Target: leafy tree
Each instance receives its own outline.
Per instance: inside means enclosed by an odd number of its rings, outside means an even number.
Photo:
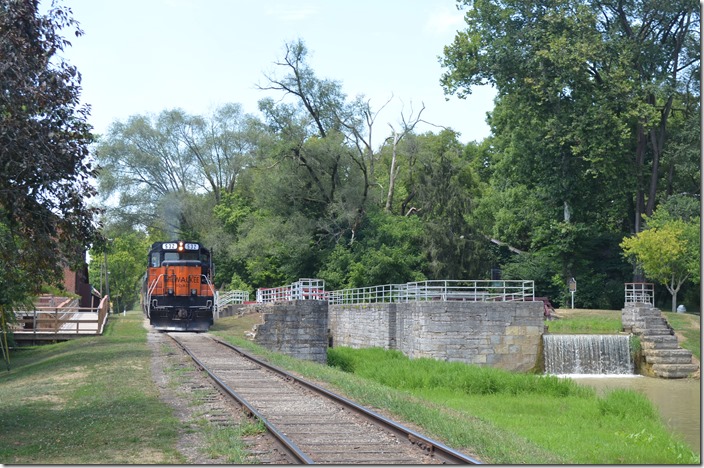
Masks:
[[[423,224],[419,217],[401,217],[382,212],[379,207],[370,209],[355,244],[338,243],[326,257],[318,276],[325,280],[327,289],[355,288],[374,285],[391,284],[400,284],[412,281],[420,281],[425,279],[424,271],[426,262],[426,256],[422,248]]]
[[[700,280],[700,263],[701,259],[699,217],[688,223],[678,219],[666,221],[643,231],[633,236],[624,238],[621,245],[626,256],[632,258],[641,266],[648,277],[666,286],[672,297],[672,311],[676,311],[677,303],[677,294],[684,282],[689,279],[698,284]]]
[[[87,122],[88,108],[79,106],[80,73],[57,55],[71,44],[61,34],[62,29],[69,28],[79,37],[82,33],[67,7],[54,6],[45,15],[38,12],[38,1],[0,1],[0,166],[0,245],[0,285],[3,291],[0,301],[0,315],[7,321],[11,308],[37,291],[42,283],[57,281],[64,263],[76,267],[84,260],[82,255],[87,245],[97,237],[94,219],[97,210],[88,207],[86,200],[96,193],[90,182],[94,174],[93,164],[89,160],[88,145],[92,142],[91,128]]]
[[[431,133],[409,136],[406,142],[408,150],[408,170],[400,182],[405,197],[401,205],[405,215],[419,216],[423,225],[423,235],[420,241],[428,260],[422,273],[429,278],[465,279],[486,277],[490,266],[487,241],[471,221],[475,201],[480,195],[478,181],[470,160],[466,157],[463,146],[457,139],[457,134],[450,130],[444,130],[436,135]]]
[[[574,206],[580,193],[588,193],[590,180],[610,189],[604,201],[618,200],[617,209],[626,201],[630,204],[632,227],[638,233],[642,213],[652,214],[656,203],[669,120],[680,102],[698,102],[699,43],[698,39],[699,7],[693,0],[674,0],[665,2],[593,0],[586,2],[559,0],[544,2],[466,0],[468,29],[457,34],[453,43],[446,47],[442,63],[448,70],[441,79],[446,93],[466,96],[474,85],[490,83],[498,89],[497,109],[492,118],[495,134],[506,142],[501,147],[518,155],[510,163],[532,179],[537,177],[553,204],[564,205],[565,210],[578,211]],[[692,116],[698,112],[697,105],[687,105],[680,110]],[[527,155],[530,164],[515,165],[516,160]]]
[[[146,234],[140,231],[132,230],[122,230],[118,228],[107,229],[105,235],[110,238],[106,244],[90,251],[93,260],[89,266],[90,270],[90,276],[93,280],[93,284],[97,289],[96,279],[102,275],[100,269],[104,267],[104,258],[107,257],[107,266],[109,273],[109,289],[114,311],[119,312],[126,309],[132,309],[137,305],[139,298],[140,280],[146,271],[147,261],[147,253],[151,244]]]
[[[540,282],[555,285],[565,292],[568,278],[580,276],[580,298],[585,306],[596,306],[615,293],[599,294],[600,290],[616,291],[627,275],[619,255],[618,243],[625,233],[641,231],[641,213],[651,214],[657,202],[663,203],[672,193],[699,191],[691,184],[697,170],[692,154],[698,154],[698,131],[688,131],[698,111],[699,9],[693,0],[649,1],[554,0],[543,2],[465,0],[459,3],[466,11],[466,27],[444,51],[442,84],[446,93],[466,97],[475,85],[492,84],[498,92],[495,108],[488,118],[492,130],[482,172],[490,177],[475,214],[485,234],[542,257],[540,264],[553,268],[552,274]]]
[[[112,208],[112,218],[128,220],[130,224],[163,229],[174,237],[193,236],[193,222],[189,214],[204,212],[192,208],[200,204],[195,194],[207,194],[212,201],[211,207],[221,199],[224,193],[231,192],[242,169],[251,164],[253,153],[265,146],[260,141],[263,130],[256,119],[243,113],[238,103],[220,106],[210,117],[192,116],[178,109],[163,112],[157,116],[131,116],[126,123],[115,122],[97,147],[96,154],[102,168],[99,175],[101,195],[104,201],[115,195],[119,195],[119,205]]]

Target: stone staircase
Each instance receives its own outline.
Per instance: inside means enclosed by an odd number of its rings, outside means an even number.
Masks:
[[[679,347],[678,341],[673,330],[667,321],[662,315],[660,310],[647,304],[637,304],[628,306],[622,310],[622,318],[624,330],[630,329],[632,333],[640,337],[641,348],[642,352],[641,373],[650,376],[664,378],[686,378],[699,369],[697,364],[693,363],[691,351]]]

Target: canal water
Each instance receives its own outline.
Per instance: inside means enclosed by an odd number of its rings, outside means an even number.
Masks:
[[[681,435],[684,441],[690,445],[694,451],[701,454],[701,387],[699,379],[664,379],[639,376],[609,376],[579,375],[573,374],[568,376],[580,384],[594,387],[600,395],[610,389],[630,389],[644,393],[658,409],[663,420],[672,431]]]

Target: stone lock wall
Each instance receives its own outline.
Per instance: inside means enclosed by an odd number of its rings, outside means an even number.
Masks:
[[[396,310],[397,304],[389,303],[375,303],[369,304],[347,305],[343,306],[335,305],[329,305],[328,314],[328,324],[333,346],[346,346],[354,348],[379,347],[387,349],[395,349],[397,328],[396,321]]]
[[[415,302],[411,303],[354,305],[329,305],[329,324],[334,346],[366,347],[377,346],[389,349],[398,349],[411,358],[425,357],[501,368],[514,371],[528,371],[538,364],[543,328],[543,308],[540,302]]]
[[[322,363],[327,363],[327,348],[328,344],[327,329],[327,310],[328,306],[326,301],[299,300],[295,301],[264,304],[246,305],[247,313],[262,313],[262,323],[257,326],[254,338],[255,342],[272,351],[279,352],[297,358]]]
[[[423,302],[350,305],[329,305],[324,301],[305,301],[245,305],[240,313],[262,313],[262,323],[257,326],[254,341],[269,349],[302,359],[325,363],[329,339],[333,346],[347,346],[355,348],[374,347],[399,350],[411,358],[424,357],[501,368],[514,371],[528,371],[538,365],[543,331],[543,307],[541,302]]]

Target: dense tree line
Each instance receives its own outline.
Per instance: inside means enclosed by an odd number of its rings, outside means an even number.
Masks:
[[[488,279],[500,273],[504,279],[534,279],[540,295],[549,295],[558,305],[567,303],[569,278],[578,279],[577,307],[621,308],[624,281],[657,280],[634,252],[623,252],[622,240],[648,229],[658,206],[684,204],[699,207],[699,8],[694,1],[464,1],[459,2],[468,24],[445,49],[441,62],[446,70],[440,81],[447,95],[467,96],[474,86],[491,84],[499,91],[489,118],[492,134],[486,141],[463,144],[451,129],[424,133],[414,131],[423,111],[401,116],[382,141],[372,131],[380,110],[362,97],[348,99],[340,82],[318,77],[308,64],[306,45],[300,40],[287,44],[277,72],[260,88],[281,93],[280,99],[262,99],[259,104],[261,119],[244,113],[238,104],[226,104],[209,116],[190,116],[180,110],[166,110],[157,116],[134,116],[125,123],[116,122],[100,142],[96,154],[103,167],[99,184],[104,197],[119,195],[121,203],[109,212],[110,224],[146,228],[154,237],[186,237],[204,242],[215,250],[217,282],[220,286],[249,289],[287,284],[301,277],[325,278],[329,288],[355,287],[430,279]],[[698,288],[690,287],[684,294],[690,304],[698,303]],[[665,210],[669,221],[683,220],[676,210]],[[698,284],[698,275],[687,275],[683,282]]]
[[[318,77],[307,61],[308,50],[301,39],[287,44],[277,69],[261,87],[280,96],[260,100],[258,117],[245,112],[238,103],[225,104],[209,115],[189,115],[178,108],[114,123],[94,148],[99,165],[98,190],[109,208],[104,216],[106,244],[95,237],[92,213],[82,196],[95,193],[89,182],[94,173],[86,150],[93,139],[86,121],[88,110],[78,106],[79,73],[54,55],[69,43],[57,33],[62,27],[78,27],[65,8],[38,15],[36,2],[2,2],[2,93],[0,97],[3,176],[0,191],[0,241],[6,254],[0,279],[14,298],[29,298],[40,272],[51,271],[79,247],[92,244],[99,259],[106,245],[116,283],[112,286],[123,308],[136,302],[140,254],[152,240],[177,237],[199,240],[215,250],[217,286],[248,289],[285,284],[301,277],[323,277],[331,289],[427,279],[523,278],[536,280],[539,295],[549,295],[558,305],[566,303],[568,279],[578,279],[577,307],[621,307],[624,281],[652,279],[683,295],[690,304],[698,303],[698,275],[691,273],[692,254],[671,283],[636,249],[656,233],[680,246],[660,252],[698,252],[696,230],[700,191],[700,87],[699,6],[692,0],[645,1],[641,0],[459,1],[467,22],[440,59],[445,71],[439,80],[447,95],[467,96],[475,85],[493,85],[497,91],[494,110],[490,113],[491,137],[463,145],[455,131],[417,132],[424,107],[403,116],[384,135],[375,124],[383,110],[362,97],[348,98],[341,82]],[[19,261],[7,252],[22,252]]]

